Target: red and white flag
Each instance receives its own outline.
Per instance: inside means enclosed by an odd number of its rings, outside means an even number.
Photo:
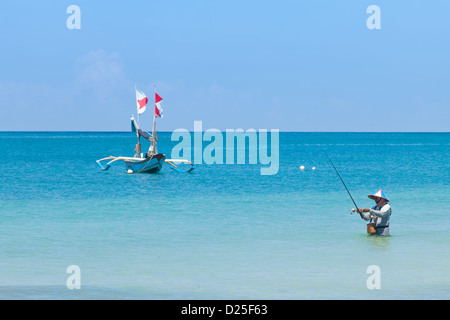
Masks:
[[[163,116],[163,110],[161,106],[161,101],[163,100],[155,91],[155,115],[158,117],[162,118]]]
[[[148,103],[148,99],[144,93],[138,90],[136,90],[137,109],[138,114],[143,114],[141,113],[145,112],[147,103]]]

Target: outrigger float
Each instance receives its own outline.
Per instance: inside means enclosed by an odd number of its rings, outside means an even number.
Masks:
[[[158,153],[157,146],[156,117],[162,117],[162,108],[160,104],[163,99],[155,92],[155,112],[153,118],[153,125],[152,134],[146,133],[139,128],[139,115],[145,111],[148,100],[144,93],[136,89],[138,123],[132,114],[131,123],[132,132],[136,132],[138,140],[135,149],[135,153],[134,157],[116,156],[105,157],[96,161],[99,166],[103,171],[107,171],[114,162],[123,161],[128,169],[127,171],[129,174],[138,173],[158,173],[162,168],[164,163],[168,163],[172,169],[178,172],[190,172],[195,169],[195,166],[189,161],[185,159],[166,159],[165,154]],[[149,141],[150,145],[149,149],[145,154],[141,153],[141,146],[140,139],[141,137]],[[176,164],[187,164],[191,166],[186,170],[182,170]],[[111,160],[104,165],[103,166],[102,161]]]

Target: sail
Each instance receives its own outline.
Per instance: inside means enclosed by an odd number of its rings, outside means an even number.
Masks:
[[[138,133],[140,137],[142,137],[147,140],[150,141],[151,141],[151,137],[144,132],[140,129],[138,129]]]

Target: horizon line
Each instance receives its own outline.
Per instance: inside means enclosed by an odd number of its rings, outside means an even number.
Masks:
[[[0,130],[0,133],[135,133],[131,131],[118,131],[102,130],[98,131],[90,130],[13,130]],[[450,133],[450,131],[283,131],[279,130],[280,133],[392,133]],[[157,131],[160,133],[171,133],[176,130],[171,131]],[[276,129],[263,129],[269,132],[271,130],[278,130]],[[190,132],[199,132],[201,131],[187,130]],[[206,132],[206,130],[201,130],[202,133]],[[217,129],[224,132],[228,129],[222,130]],[[233,130],[241,129],[243,128],[236,128]],[[253,129],[257,131],[261,129]]]

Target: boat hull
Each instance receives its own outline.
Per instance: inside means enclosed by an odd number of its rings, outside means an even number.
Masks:
[[[151,157],[138,161],[125,160],[126,167],[127,167],[129,171],[130,169],[135,173],[156,173],[160,171],[165,161],[165,155],[161,154],[156,154]]]

